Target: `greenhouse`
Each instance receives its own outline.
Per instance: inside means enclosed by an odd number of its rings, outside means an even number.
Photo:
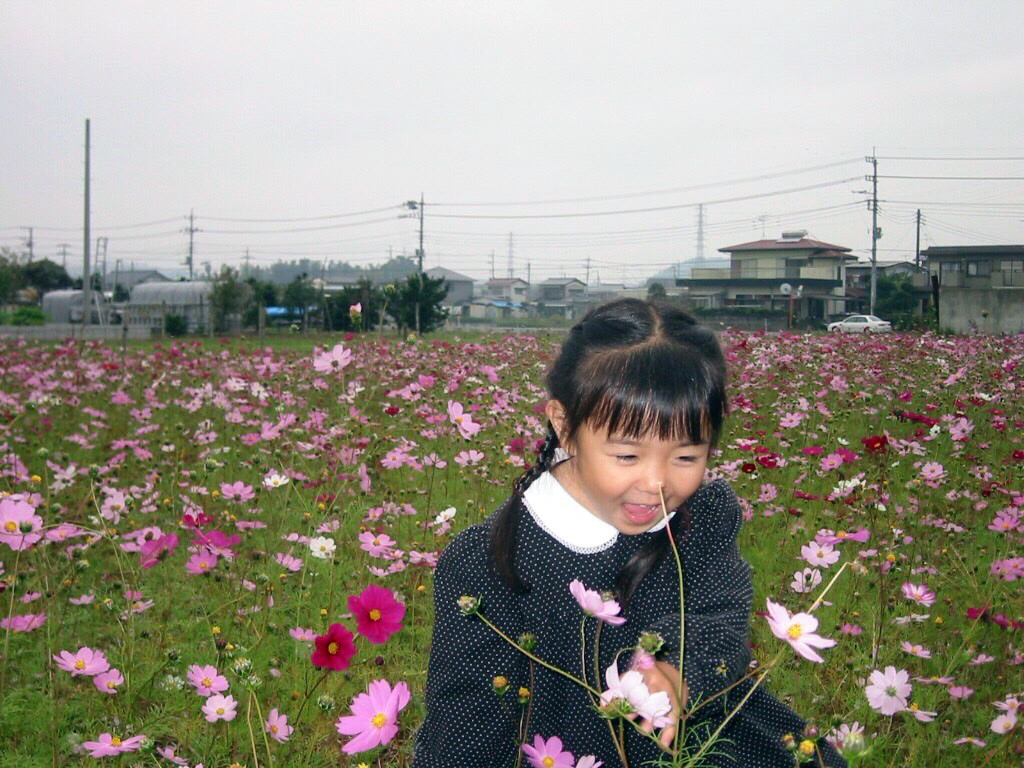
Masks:
[[[211,283],[203,281],[188,281],[186,282],[159,282],[138,284],[132,288],[129,301],[126,307],[126,322],[133,326],[145,326],[156,332],[162,331],[168,317],[175,316],[183,318],[189,333],[205,331],[209,326],[211,316],[210,305]]]
[[[82,323],[83,315],[83,290],[64,289],[47,292],[42,296],[42,310],[47,319],[47,323],[56,324]],[[92,324],[101,324],[101,309],[99,293],[94,291],[91,296],[94,309],[91,319]]]

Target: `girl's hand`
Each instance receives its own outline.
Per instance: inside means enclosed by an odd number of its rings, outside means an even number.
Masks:
[[[643,677],[644,681],[651,693],[655,693],[663,691],[668,694],[671,706],[668,716],[671,720],[671,724],[662,729],[658,741],[667,750],[671,748],[675,736],[678,719],[687,702],[688,690],[684,681],[682,685],[682,701],[679,700],[680,684],[680,675],[678,670],[669,663],[661,661],[655,661],[653,665],[646,668],[638,668]],[[642,724],[643,730],[648,733],[653,733],[654,727],[652,722],[645,720]]]

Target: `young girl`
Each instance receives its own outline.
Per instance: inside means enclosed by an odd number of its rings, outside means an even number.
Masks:
[[[532,662],[476,616],[464,615],[457,603],[462,596],[480,597],[480,612],[512,640],[531,635],[535,656],[580,678],[585,668],[589,684],[603,691],[605,672],[621,649],[636,646],[642,632],[656,632],[666,642],[653,660],[641,665],[649,690],[668,693],[674,715],[726,688],[747,674],[750,660],[747,638],[753,592],[750,568],[736,550],[742,511],[725,480],[703,484],[709,454],[719,437],[726,408],[724,358],[715,336],[683,311],[668,305],[625,299],[594,308],[572,329],[548,375],[548,433],[536,463],[516,481],[513,495],[485,522],[462,531],[442,554],[435,575],[435,623],[426,684],[426,717],[415,741],[413,768],[502,768],[515,765],[520,742],[556,736],[573,756],[594,755],[608,768],[622,765],[606,721],[596,713],[590,694],[574,682]],[[806,723],[759,685],[709,751],[708,765],[791,768],[796,761],[782,740],[787,733],[799,743]],[[595,619],[587,619],[585,657],[581,662],[581,611],[568,587],[576,579],[590,589],[615,592],[625,623],[601,623],[597,680],[593,652]],[[701,708],[685,723],[691,742],[711,733],[751,688],[749,678]],[[668,524],[683,561],[685,605],[685,681],[679,681],[679,582],[661,506],[662,496],[671,516]],[[626,727],[624,752],[632,768],[666,757],[654,740]],[[813,765],[843,766],[845,762],[821,739]],[[625,674],[630,654],[618,656],[619,674]],[[666,726],[659,741],[670,745],[674,731]],[[545,765],[568,765],[549,756]]]

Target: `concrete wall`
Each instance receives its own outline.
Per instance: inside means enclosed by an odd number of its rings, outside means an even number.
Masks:
[[[1013,334],[1024,333],[1024,288],[1004,288],[974,289],[943,285],[940,290],[939,307],[939,326],[960,333],[982,332],[987,333],[1006,333]]]
[[[80,324],[47,324],[39,326],[0,326],[0,338],[22,338],[35,341],[61,341],[68,338],[95,340],[118,341],[123,338],[136,339],[149,339],[151,336],[149,327],[127,326],[127,335],[125,335],[126,326],[119,325],[103,326],[91,325],[86,329]]]

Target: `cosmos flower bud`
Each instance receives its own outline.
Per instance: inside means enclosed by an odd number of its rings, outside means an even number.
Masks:
[[[536,643],[536,635],[526,632],[519,635],[518,639],[518,643],[522,649],[528,652],[532,652],[534,650]]]
[[[246,685],[255,690],[261,687],[263,683],[262,679],[259,675],[251,674],[245,680]]]
[[[148,753],[153,751],[155,748],[155,741],[147,736],[144,736],[139,745],[140,751]]]
[[[803,730],[803,734],[804,738],[813,740],[818,738],[820,734],[819,729],[813,723],[808,723]]]
[[[480,598],[471,596],[463,595],[457,599],[457,604],[462,614],[467,616],[475,614],[479,611],[481,601]]]
[[[492,688],[495,693],[499,695],[503,695],[508,691],[509,685],[509,681],[505,676],[499,675],[492,679]]]
[[[180,650],[176,648],[170,648],[166,653],[167,659],[172,662],[177,661],[180,657]]]
[[[517,695],[517,699],[519,704],[524,705],[529,701],[531,694],[529,689],[521,686],[518,690]]]
[[[638,642],[639,647],[647,653],[653,655],[658,653],[664,646],[665,640],[659,633],[651,631],[645,631],[640,634]]]
[[[815,754],[816,746],[815,742],[809,739],[804,739],[799,745],[799,752],[802,759],[809,759]]]
[[[792,733],[787,733],[782,736],[781,740],[783,744],[786,749],[791,751],[795,751],[798,747],[797,743]]]
[[[336,703],[334,697],[329,694],[321,694],[317,699],[317,706],[324,711],[330,711],[336,708]]]

